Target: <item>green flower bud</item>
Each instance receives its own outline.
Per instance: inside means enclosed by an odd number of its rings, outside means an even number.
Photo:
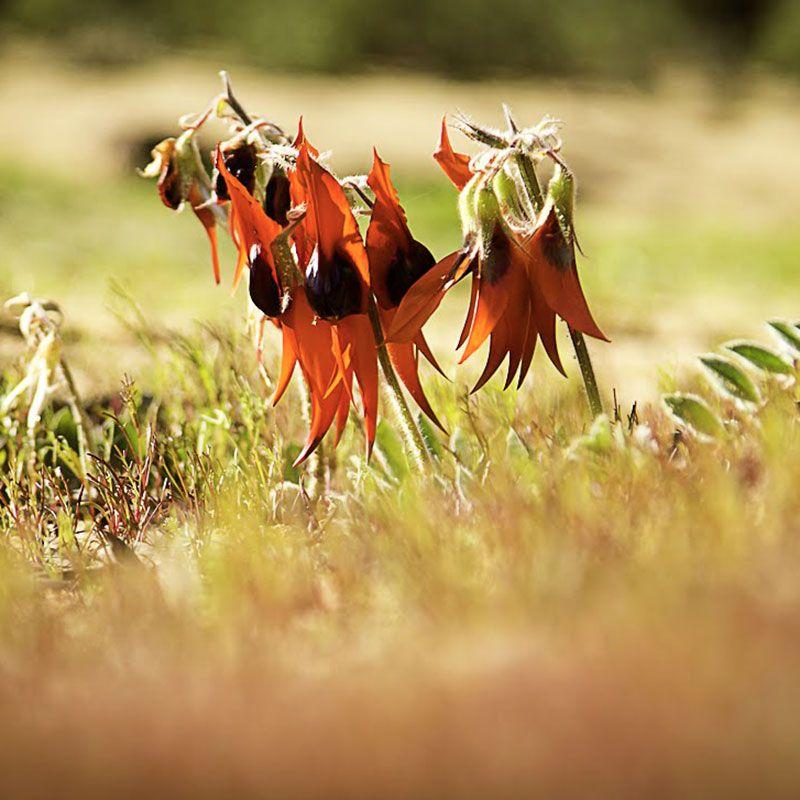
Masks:
[[[531,209],[534,215],[538,215],[542,209],[544,204],[544,200],[533,160],[530,156],[524,153],[516,152],[511,158],[513,163],[519,171],[520,179],[525,191]]]
[[[490,182],[484,175],[474,194],[474,211],[478,225],[477,229],[482,247],[486,247],[491,242],[497,227],[502,224],[502,215],[499,201],[494,192]]]
[[[204,188],[210,191],[211,183],[202,161],[195,137],[195,129],[189,129],[176,139],[174,155],[176,167],[180,177],[182,198],[186,199],[193,185],[199,181]]]
[[[522,218],[525,216],[519,195],[519,188],[516,181],[508,169],[510,165],[506,162],[501,169],[496,173],[492,181],[492,185],[493,191],[499,203],[501,210],[517,218]]]
[[[475,174],[459,193],[458,207],[459,215],[461,221],[462,229],[465,239],[477,233],[479,226],[475,211],[475,195],[477,188],[483,177],[481,174]]]
[[[557,164],[555,170],[548,187],[548,194],[553,203],[553,207],[566,240],[571,241],[573,236],[573,221],[575,190],[575,180],[572,174]]]

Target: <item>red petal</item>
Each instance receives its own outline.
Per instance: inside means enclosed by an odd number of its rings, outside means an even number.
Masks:
[[[572,327],[588,335],[608,341],[593,319],[581,287],[578,275],[573,245],[565,241],[554,211],[551,211],[546,220],[536,231],[529,243],[528,251],[530,256],[532,276],[539,287],[548,306],[567,322]],[[561,266],[553,262],[548,256],[548,252],[559,246],[569,248],[569,259],[571,263]]]
[[[519,376],[516,388],[520,388],[529,370],[535,350],[538,337],[538,333],[533,315],[533,306],[531,302],[530,313],[527,328],[523,345],[522,355],[519,367]]]
[[[386,340],[395,343],[413,341],[423,326],[438,307],[450,285],[452,274],[462,256],[461,251],[456,251],[443,259],[412,285],[397,308],[389,330],[386,334]]]
[[[282,358],[279,378],[271,402],[273,406],[277,404],[283,395],[291,380],[297,360],[297,345],[294,332],[285,325],[281,325],[282,341]]]
[[[355,314],[340,320],[336,325],[343,341],[347,342],[351,349],[352,369],[359,386],[362,400],[367,442],[367,458],[371,453],[375,437],[378,413],[378,382],[377,349],[372,326],[367,316],[362,314]]]
[[[566,375],[558,351],[555,325],[556,317],[555,313],[538,293],[534,292],[532,296],[532,317],[542,343],[552,363],[562,375]]]
[[[295,150],[299,150],[305,144],[311,153],[315,158],[319,155],[318,150],[309,144],[305,136],[303,121],[303,117],[301,116],[298,121],[298,131],[292,146]]]
[[[493,284],[484,277],[478,277],[474,280],[479,281],[477,305],[465,350],[459,363],[462,363],[483,344],[486,339],[494,330],[506,309],[509,301],[509,277],[505,277]]]
[[[191,205],[194,213],[203,226],[208,237],[211,251],[213,273],[216,285],[219,285],[221,281],[220,265],[218,255],[216,227],[216,219],[215,215],[211,209],[207,207],[200,208],[196,207],[203,203],[203,199],[196,187],[191,188],[188,199]]]
[[[367,182],[375,195],[375,203],[372,211],[366,238],[366,245],[369,261],[371,283],[381,308],[391,308],[392,304],[386,288],[386,284],[389,268],[399,249],[407,250],[411,247],[412,239],[404,212],[390,177],[389,165],[382,161],[374,150],[374,161]]]
[[[472,278],[470,300],[466,318],[456,346],[456,350],[460,349],[466,341],[472,326],[477,305],[478,290],[479,282],[476,275]]]
[[[364,284],[369,287],[369,266],[361,234],[345,194],[337,179],[312,158],[308,143],[301,146],[296,168],[290,174],[293,202],[296,197],[303,197],[307,207],[306,217],[302,226],[307,236],[315,241],[325,259],[332,259],[336,252],[345,253],[356,267]]]
[[[414,343],[418,350],[436,371],[440,373],[443,377],[447,377],[432,352],[421,330],[414,340]]]
[[[411,343],[403,343],[399,344],[388,344],[387,348],[390,358],[401,381],[422,411],[439,429],[446,433],[445,429],[434,412],[423,390],[418,373],[418,360],[415,353],[415,346]]]
[[[447,130],[446,116],[442,121],[439,143],[434,154],[434,158],[448,177],[460,191],[467,184],[474,174],[469,166],[470,159],[467,155],[454,152],[452,148]]]
[[[491,334],[489,351],[486,364],[481,375],[471,391],[473,393],[479,390],[492,376],[500,366],[508,351],[509,343],[508,325],[506,320],[501,319]]]
[[[274,265],[270,248],[274,239],[281,231],[280,226],[266,215],[261,206],[236,177],[229,172],[218,147],[216,161],[218,170],[224,179],[230,196],[240,248],[243,244],[247,253],[255,246],[260,247],[263,256],[269,264],[276,282],[280,287],[280,280]]]

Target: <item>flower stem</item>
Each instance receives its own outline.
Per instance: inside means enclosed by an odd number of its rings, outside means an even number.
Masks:
[[[326,459],[324,443],[322,441],[306,461],[306,469],[307,481],[305,485],[305,489],[311,502],[315,502],[324,496],[326,487]],[[304,421],[308,427],[311,422],[311,398],[309,390],[304,381],[299,381],[302,400],[302,410]]]
[[[579,365],[593,419],[603,413],[603,406],[596,378],[591,360],[583,333],[568,325],[570,335]]]
[[[88,473],[88,453],[89,449],[86,429],[84,412],[72,373],[65,359],[61,357],[60,366],[68,391],[68,404],[76,427],[79,461],[85,477]]]
[[[407,450],[417,467],[423,469],[431,463],[431,454],[419,427],[416,422],[405,398],[398,378],[393,366],[387,349],[375,299],[371,295],[369,303],[369,317],[376,340],[378,357],[399,422],[405,437]]]

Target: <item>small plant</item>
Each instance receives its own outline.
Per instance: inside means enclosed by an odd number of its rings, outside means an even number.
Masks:
[[[754,420],[765,403],[765,398],[772,389],[784,390],[795,389],[800,365],[800,325],[783,320],[772,320],[766,324],[777,344],[777,350],[756,342],[741,340],[728,342],[722,346],[729,355],[706,354],[698,358],[710,387],[722,405],[721,411],[726,415],[727,426],[707,401],[695,394],[678,392],[663,396],[663,402],[668,412],[685,429],[704,438],[720,438],[728,430],[737,430],[742,421]]]

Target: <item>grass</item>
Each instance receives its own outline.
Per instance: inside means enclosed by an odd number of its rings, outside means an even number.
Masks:
[[[60,412],[47,412],[37,437],[39,471],[13,465],[22,414],[5,419],[0,604],[0,712],[3,716],[0,785],[7,796],[48,796],[68,786],[68,794],[178,797],[343,796],[451,797],[545,795],[629,797],[792,796],[798,791],[798,549],[800,446],[793,393],[772,384],[758,425],[743,414],[727,439],[707,446],[687,439],[675,449],[672,425],[657,408],[643,409],[635,432],[585,436],[584,400],[573,386],[551,394],[486,392],[469,399],[454,385],[437,387],[436,399],[451,432],[436,481],[411,473],[389,425],[382,426],[371,467],[363,462],[361,435],[351,430],[330,464],[329,487],[320,501],[303,492],[307,479],[289,469],[287,456],[301,435],[294,394],[274,413],[265,407],[260,375],[247,366],[249,343],[238,333],[207,329],[201,336],[168,338],[154,369],[152,398],[128,386],[113,419],[94,416],[95,435],[108,445],[81,493],[66,456],[73,433]]]
[[[277,361],[270,355],[260,371],[243,324],[243,297],[213,286],[204,236],[191,215],[175,219],[144,181],[53,172],[6,159],[0,167],[0,287],[7,296],[25,290],[62,304],[64,356],[75,370],[95,456],[88,477],[79,474],[76,425],[61,391],[49,399],[31,451],[21,405],[0,420],[0,795],[12,797],[414,797],[794,797],[798,796],[800,568],[800,450],[795,387],[763,380],[764,407],[753,416],[726,399],[712,400],[729,431],[717,442],[680,437],[656,399],[661,388],[709,391],[686,367],[690,356],[733,336],[754,335],[766,317],[798,315],[800,235],[778,215],[747,224],[709,212],[648,215],[589,200],[579,217],[586,294],[615,344],[593,347],[606,398],[616,386],[624,415],[638,399],[638,424],[590,429],[574,363],[565,382],[541,359],[522,391],[501,393],[496,380],[476,397],[466,393],[475,368],[458,368],[452,384],[426,373],[426,387],[450,434],[438,438],[438,477],[419,475],[408,465],[390,417],[380,424],[374,459],[367,465],[355,419],[336,452],[327,451],[322,497],[307,471],[290,467],[304,433],[296,387],[274,411],[265,404]],[[447,186],[414,174],[398,181],[414,232],[440,256],[458,243],[454,198]],[[2,330],[2,396],[20,378],[29,357],[7,318]],[[455,294],[443,307],[429,333],[438,355],[450,351],[466,300]]]

